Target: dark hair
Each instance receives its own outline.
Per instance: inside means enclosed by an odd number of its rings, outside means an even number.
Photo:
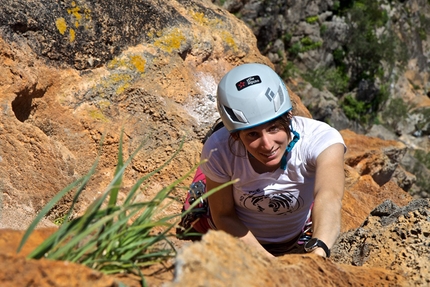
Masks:
[[[283,127],[287,134],[288,140],[289,141],[291,141],[291,133],[290,124],[293,116],[291,111],[290,111],[286,113],[268,122],[268,123],[279,124]],[[236,154],[233,150],[233,146],[236,141],[240,141],[239,133],[242,131],[235,131],[237,132],[230,133],[229,140],[228,142],[230,151],[233,155],[240,157],[245,157],[247,152],[247,151],[243,144],[242,145],[244,153],[243,155],[241,154]]]

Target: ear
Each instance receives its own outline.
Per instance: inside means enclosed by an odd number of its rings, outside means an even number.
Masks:
[[[239,132],[233,132],[235,133],[231,133],[230,136],[236,141],[240,139],[239,134]]]

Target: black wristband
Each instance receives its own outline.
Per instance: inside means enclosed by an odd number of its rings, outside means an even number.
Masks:
[[[324,242],[316,238],[312,238],[305,244],[304,249],[307,252],[311,252],[317,248],[320,247],[325,251],[327,259],[330,255],[330,250]]]

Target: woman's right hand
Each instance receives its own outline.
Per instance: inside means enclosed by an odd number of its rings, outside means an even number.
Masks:
[[[244,225],[237,215],[234,202],[232,185],[229,185],[212,194],[208,199],[212,219],[218,231],[221,230],[241,239],[244,242],[251,248],[254,248],[269,258],[275,258],[272,254],[265,250],[248,228]],[[206,177],[206,187],[208,191],[218,187],[224,183],[218,183]]]

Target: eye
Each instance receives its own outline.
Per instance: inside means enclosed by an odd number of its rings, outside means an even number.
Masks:
[[[255,131],[249,131],[247,134],[246,132],[246,136],[250,138],[255,138],[259,136],[259,133]]]
[[[276,133],[280,131],[281,130],[281,126],[279,125],[273,124],[275,125],[273,125],[268,128],[268,132],[272,133]]]

